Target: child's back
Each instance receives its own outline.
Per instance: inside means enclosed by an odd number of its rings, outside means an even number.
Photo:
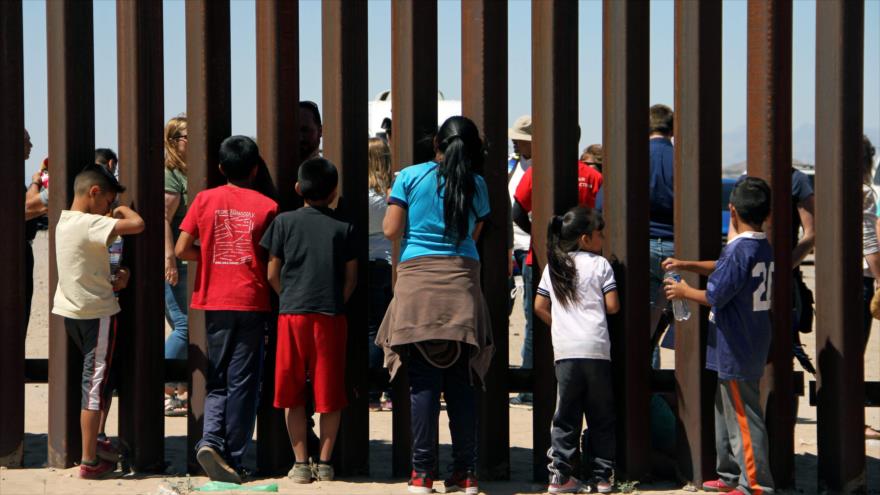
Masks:
[[[580,295],[578,300],[564,307],[554,293],[549,269],[545,269],[538,288],[538,294],[548,297],[551,302],[552,326],[551,330],[555,361],[578,358],[610,360],[610,345],[605,306],[605,294],[616,289],[616,284],[610,263],[603,257],[589,252],[579,251],[570,253],[577,272],[576,293]]]
[[[249,311],[270,311],[269,287],[266,278],[266,256],[259,254],[259,241],[278,211],[277,204],[269,198],[251,189],[229,185],[225,185],[200,192],[194,200],[187,215],[181,225],[181,230],[200,240],[201,257],[192,295],[191,308],[206,310]]]
[[[277,217],[262,239],[261,244],[270,254],[268,273],[270,283],[280,296],[280,311],[277,328],[274,407],[286,409],[288,430],[296,461],[288,476],[296,483],[309,483],[314,479],[330,481],[334,475],[330,461],[342,410],[347,404],[345,385],[345,353],[347,345],[347,324],[343,306],[353,290],[357,275],[357,264],[351,225],[336,218],[328,206],[336,197],[338,174],[336,167],[324,158],[312,158],[300,165],[296,190],[303,198],[307,206]],[[321,413],[320,446],[317,469],[313,470],[307,463],[309,453],[304,442],[308,430],[305,406],[307,377],[311,380],[315,412]]]
[[[710,329],[707,340],[707,368],[718,372],[721,379],[756,380],[762,376],[769,350],[772,333],[771,323],[769,315],[774,264],[772,248],[763,232],[744,232],[732,240],[723,250],[707,283],[707,299],[713,305],[710,317]]]
[[[262,243],[272,256],[282,259],[281,278],[280,314],[317,313],[331,315],[339,315],[344,313],[345,264],[356,257],[352,240],[353,225],[337,219],[329,208],[313,205],[279,215],[267,231]]]
[[[588,488],[594,488],[600,493],[608,493],[613,489],[610,482],[613,472],[616,441],[615,437],[614,394],[612,389],[610,343],[606,314],[616,313],[619,309],[615,278],[610,262],[598,254],[602,251],[604,222],[598,213],[586,207],[578,207],[552,219],[547,236],[547,266],[543,272],[535,302],[535,314],[551,327],[557,383],[557,403],[551,430],[551,447],[549,451],[550,493],[582,493]],[[590,461],[582,466],[582,472],[590,486],[578,479],[576,456],[578,450],[581,426],[585,416],[590,430],[585,448],[590,454]]]
[[[53,312],[69,318],[82,319],[90,319],[110,316],[119,312],[119,305],[113,294],[113,287],[111,281],[110,256],[108,247],[116,237],[113,231],[117,220],[111,217],[69,210],[63,210],[56,228],[56,257],[58,268],[58,284],[54,299]]]
[[[191,307],[204,311],[207,366],[205,385],[204,417],[202,437],[196,446],[196,459],[213,481],[241,483],[238,472],[253,431],[262,373],[263,347],[267,332],[271,307],[268,281],[266,277],[267,255],[258,242],[278,211],[278,204],[252,188],[262,160],[255,142],[244,136],[232,136],[222,141],[219,153],[220,170],[228,181],[226,185],[203,191],[194,198],[180,226],[181,232],[175,247],[175,253],[179,259],[198,262]]]

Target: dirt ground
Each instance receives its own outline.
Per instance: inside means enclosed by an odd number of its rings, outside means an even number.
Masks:
[[[50,494],[157,494],[186,493],[205,484],[207,478],[183,476],[186,442],[186,418],[166,418],[166,459],[170,465],[165,475],[92,481],[81,480],[76,477],[76,469],[60,470],[45,467],[47,456],[47,385],[27,385],[26,396],[26,413],[25,469],[0,469],[0,495]],[[278,483],[280,493],[363,494],[406,494],[405,480],[391,478],[390,468],[391,448],[391,412],[370,413],[371,463],[372,477],[308,485],[296,485],[285,478],[258,480],[249,484]],[[510,409],[510,434],[511,482],[481,482],[482,492],[494,494],[542,493],[547,486],[527,481],[531,473],[531,412],[529,408],[515,406]],[[33,244],[38,266],[35,271],[35,294],[27,344],[27,358],[46,358],[48,353],[47,316],[48,307],[47,266],[40,261],[47,259],[47,238],[42,232]],[[816,493],[816,410],[804,396],[800,401],[795,436],[797,488],[793,493]],[[880,493],[880,441],[867,441],[866,445],[868,493]],[[875,326],[866,356],[866,380],[880,381],[880,332]],[[509,352],[512,366],[520,363],[519,351],[522,340],[522,310],[518,304],[511,319]],[[689,493],[676,484],[639,484],[639,492],[657,494]],[[445,467],[449,454],[450,440],[445,413],[441,414],[441,467]],[[880,408],[868,408],[865,421],[875,427],[880,427]],[[108,434],[115,437],[117,420],[115,406],[108,424]],[[662,356],[664,367],[670,367],[674,360],[673,351],[664,350]],[[804,339],[809,355],[814,355],[814,333]],[[805,266],[807,284],[812,287],[814,282],[812,266]],[[442,482],[437,489],[442,492]]]

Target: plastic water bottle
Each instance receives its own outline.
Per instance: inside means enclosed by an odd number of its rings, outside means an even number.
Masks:
[[[687,300],[681,299],[673,299],[672,302],[673,314],[676,321],[680,321],[689,320],[691,314]],[[682,281],[680,274],[674,271],[668,271],[663,278],[668,278],[678,282]]]

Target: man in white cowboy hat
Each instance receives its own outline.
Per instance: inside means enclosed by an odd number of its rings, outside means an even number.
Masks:
[[[532,229],[530,215],[532,208],[532,177],[533,168],[530,167],[524,171],[515,189],[512,207],[512,218],[515,223],[523,232],[530,233]],[[578,194],[577,205],[595,208],[596,196],[600,190],[603,180],[601,173],[581,160],[574,163],[578,168]],[[516,120],[514,127],[509,129],[509,135],[514,143],[515,149],[527,148],[529,158],[531,154],[532,123],[530,116],[523,116]],[[532,368],[533,357],[531,315],[531,301],[526,298],[527,323],[523,348],[523,368]],[[531,295],[532,255],[530,250],[523,265],[523,277],[526,294]],[[527,137],[528,141],[523,140]]]
[[[531,369],[533,360],[532,335],[532,302],[530,297],[532,286],[532,278],[531,267],[525,264],[531,243],[530,234],[515,224],[513,224],[513,255],[516,266],[522,275],[523,283],[523,305],[525,321],[525,338],[521,352],[522,358],[522,368]],[[530,115],[523,115],[516,119],[508,134],[513,146],[513,152],[508,159],[508,189],[512,207],[515,203],[514,195],[521,180],[531,165],[532,160],[532,120]],[[523,394],[513,400],[518,403],[531,403],[531,394]],[[515,287],[511,277],[511,291]],[[514,303],[512,295],[511,305]]]

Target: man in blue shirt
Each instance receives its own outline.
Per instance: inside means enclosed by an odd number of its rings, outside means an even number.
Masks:
[[[749,176],[738,183],[730,196],[730,209],[734,235],[722,252],[719,260],[698,262],[669,259],[663,262],[663,268],[692,271],[709,277],[706,290],[696,290],[685,282],[665,281],[667,299],[688,299],[712,308],[707,339],[706,368],[719,374],[715,403],[715,431],[717,458],[716,469],[720,479],[704,482],[703,490],[739,494],[773,494],[773,480],[770,472],[768,439],[760,399],[759,384],[769,352],[772,333],[770,314],[773,274],[774,270],[773,251],[761,227],[770,212],[770,188],[764,180]]]
[[[673,130],[673,110],[666,105],[656,104],[650,108],[650,147],[649,151],[650,163],[649,177],[650,211],[650,228],[649,232],[650,242],[650,274],[649,295],[652,308],[656,304],[665,304],[665,301],[657,301],[657,292],[663,284],[664,272],[660,264],[664,259],[674,256],[674,237],[673,214],[674,199],[673,178],[673,166],[674,152],[672,140]],[[660,369],[660,356],[659,349],[654,347],[651,366],[655,369]]]

